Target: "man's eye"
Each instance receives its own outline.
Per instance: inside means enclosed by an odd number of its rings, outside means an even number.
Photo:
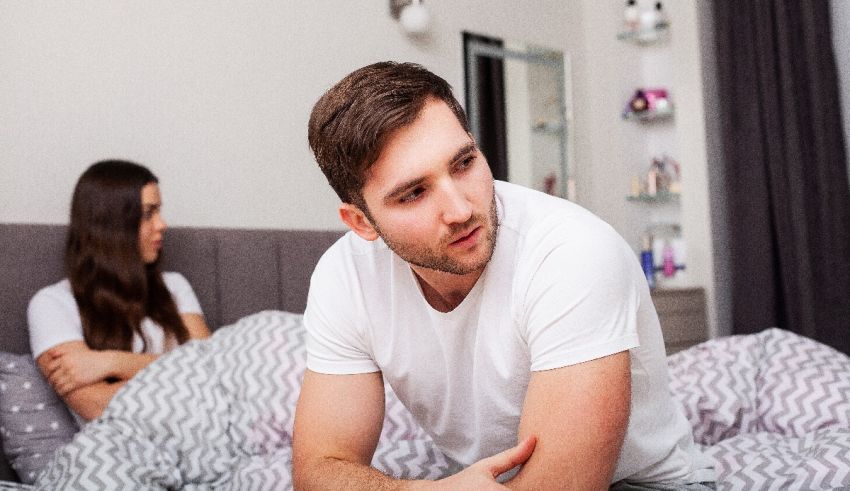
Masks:
[[[456,165],[455,169],[458,171],[462,171],[468,169],[474,163],[476,156],[472,155],[463,160]]]
[[[415,189],[404,195],[400,198],[400,203],[409,203],[414,201],[420,197],[424,192],[424,188],[415,188]]]

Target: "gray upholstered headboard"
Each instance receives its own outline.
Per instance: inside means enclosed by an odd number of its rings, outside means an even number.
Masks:
[[[199,299],[208,323],[213,330],[254,312],[270,309],[303,312],[311,273],[320,256],[343,233],[328,231],[256,230],[174,227],[166,232],[162,269],[181,272],[192,285]],[[0,224],[0,350],[18,353],[30,352],[26,324],[26,312],[28,301],[37,290],[64,277],[63,256],[66,226],[56,225]],[[0,479],[10,479],[11,472],[0,452]]]
[[[180,272],[188,279],[199,299],[210,327],[214,329],[233,322],[248,314],[267,309],[304,312],[309,278],[320,256],[343,232],[321,231],[220,229],[212,228],[175,228],[167,230],[164,247],[163,270]],[[65,277],[62,264],[66,227],[57,225],[0,224],[0,350],[19,353],[29,352],[26,324],[26,309],[29,300],[38,289]]]

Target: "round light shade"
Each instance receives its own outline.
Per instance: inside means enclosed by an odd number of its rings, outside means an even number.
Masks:
[[[403,8],[400,14],[399,21],[407,33],[412,34],[421,34],[427,31],[429,22],[429,13],[420,1],[414,0],[411,4]]]

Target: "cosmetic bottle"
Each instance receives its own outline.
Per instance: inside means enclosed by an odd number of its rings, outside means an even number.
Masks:
[[[656,196],[657,192],[657,172],[654,167],[647,172],[647,195],[652,197]]]
[[[624,12],[624,25],[625,29],[632,31],[637,30],[640,24],[640,12],[636,4],[636,0],[627,0]]]
[[[660,19],[657,9],[652,9],[646,10],[640,13],[640,28],[645,31],[650,31],[654,30],[657,25]]]
[[[641,265],[649,285],[650,289],[654,289],[656,287],[655,274],[655,269],[653,261],[653,255],[651,243],[651,237],[647,234],[642,235],[642,245],[640,259],[641,257]]]
[[[668,21],[666,13],[663,9],[661,1],[655,3],[656,21],[655,27],[659,29],[667,28],[668,24]]]
[[[670,240],[665,240],[662,252],[663,275],[665,278],[669,278],[675,275],[676,271],[676,267],[674,257],[674,250]]]

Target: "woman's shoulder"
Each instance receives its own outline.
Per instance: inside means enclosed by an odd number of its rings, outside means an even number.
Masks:
[[[162,273],[163,280],[167,288],[173,293],[186,290],[191,290],[191,286],[187,279],[179,272],[171,271],[167,271]]]
[[[53,284],[44,287],[37,291],[30,300],[30,304],[45,302],[66,301],[74,302],[73,294],[71,288],[69,280],[65,278]]]
[[[163,280],[165,284],[176,304],[179,313],[202,313],[201,307],[196,295],[189,282],[182,274],[175,272],[162,272]]]

